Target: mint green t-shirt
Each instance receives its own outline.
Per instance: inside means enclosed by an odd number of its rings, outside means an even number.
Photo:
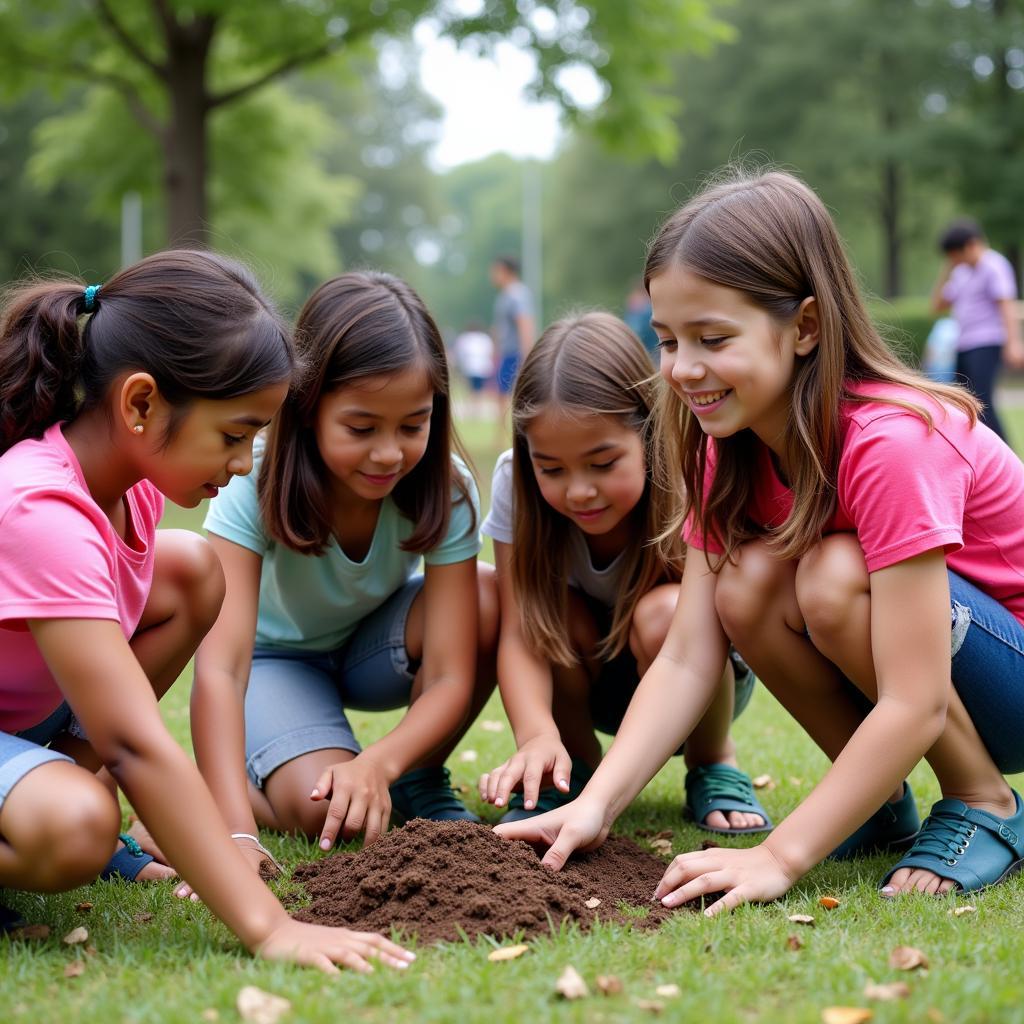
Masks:
[[[263,556],[255,646],[324,652],[341,647],[362,621],[418,572],[421,555],[401,550],[400,544],[412,534],[413,523],[402,515],[390,497],[384,498],[369,551],[362,562],[351,561],[332,537],[323,556],[302,555],[272,540],[265,531],[259,511],[257,495],[259,452],[251,474],[235,477],[211,502],[204,524],[205,530]],[[465,464],[456,457],[452,458],[456,469],[468,483],[473,502],[457,501],[455,491],[448,532],[441,543],[422,557],[425,564],[453,564],[476,556],[480,550],[478,490]]]

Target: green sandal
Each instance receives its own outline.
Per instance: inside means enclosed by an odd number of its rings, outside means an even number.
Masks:
[[[908,782],[904,782],[904,793],[898,801],[883,804],[869,819],[829,854],[828,860],[846,860],[883,851],[892,852],[909,848],[920,831],[920,820],[911,788]]]
[[[442,766],[427,766],[407,772],[391,784],[392,817],[399,825],[416,818],[438,821],[463,820],[479,824],[481,819],[469,810],[456,795],[452,788],[449,769]]]
[[[593,774],[593,769],[579,759],[573,759],[569,781],[569,791],[564,793],[555,787],[548,787],[539,791],[536,806],[528,811],[524,806],[522,793],[518,792],[511,794],[507,811],[500,819],[499,824],[528,819],[563,806],[578,797]]]
[[[1004,819],[986,811],[970,807],[960,800],[944,799],[934,804],[910,850],[883,878],[880,889],[888,884],[895,872],[903,868],[922,868],[951,881],[963,892],[972,892],[997,884],[1021,870],[1024,865],[1024,804],[1019,794],[1014,790],[1016,813]]]
[[[692,768],[686,773],[685,784],[686,800],[683,813],[702,829],[716,834],[735,835],[769,832],[773,826],[765,810],[755,796],[751,780],[747,774],[727,764],[712,764]],[[707,825],[704,820],[712,812],[717,810],[722,812],[737,811],[756,814],[763,818],[764,825],[744,828],[724,828]]]

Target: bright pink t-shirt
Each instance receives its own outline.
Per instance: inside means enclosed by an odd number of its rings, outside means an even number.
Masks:
[[[134,634],[148,598],[153,573],[155,529],[163,510],[163,496],[146,480],[129,489],[125,498],[137,547],[130,546],[118,534],[89,493],[78,462],[58,425],[53,425],[40,440],[23,440],[0,456],[0,731],[15,732],[39,723],[58,707],[63,698],[28,629],[26,620],[47,618],[108,619],[119,622],[126,639]]]
[[[942,405],[915,390],[898,385],[864,384],[854,388],[859,394],[899,398],[927,408],[933,416],[933,430],[915,413],[883,402],[845,403],[841,410],[843,446],[839,464],[837,505],[824,533],[856,532],[870,573],[936,548],[944,548],[948,567],[1003,604],[1024,623],[1024,465],[1006,444],[981,422],[971,428],[967,416],[954,407]],[[782,525],[792,508],[793,494],[778,478],[767,446],[761,446],[749,518],[765,529]],[[696,547],[721,554],[720,546],[688,526],[685,539]],[[706,489],[713,479],[713,443],[710,450]]]

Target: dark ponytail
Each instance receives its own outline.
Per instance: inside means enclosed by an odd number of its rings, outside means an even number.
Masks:
[[[103,284],[87,311],[84,283],[68,280],[17,285],[8,295],[0,326],[0,454],[22,439],[41,436],[47,426],[100,406],[117,376],[127,370],[152,373],[161,394],[175,409],[167,441],[194,399],[224,399],[250,393],[291,378],[294,362],[289,332],[248,271],[235,262],[204,251],[173,250],[153,255],[125,269]]]

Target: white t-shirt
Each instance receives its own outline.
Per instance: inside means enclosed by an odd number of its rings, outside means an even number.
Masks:
[[[453,345],[455,360],[460,370],[467,378],[489,378],[494,370],[494,343],[491,336],[481,331],[467,331],[457,336]]]
[[[583,532],[571,522],[568,531],[569,542],[568,563],[570,584],[607,607],[613,608],[623,584],[624,553],[620,553],[614,560],[602,569],[597,569],[593,565]],[[513,544],[513,453],[510,448],[499,456],[493,473],[490,509],[481,529],[483,533],[502,543]]]

